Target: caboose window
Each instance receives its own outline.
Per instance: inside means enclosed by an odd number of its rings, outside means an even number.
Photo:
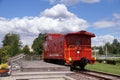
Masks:
[[[80,46],[80,41],[78,39],[76,42],[77,47],[79,44]]]
[[[78,45],[90,45],[90,38],[86,36],[80,35],[68,35],[66,38],[66,43],[68,48],[70,45],[80,46]]]

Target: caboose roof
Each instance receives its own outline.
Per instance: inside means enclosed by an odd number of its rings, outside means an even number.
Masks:
[[[95,34],[93,33],[82,30],[82,31],[75,32],[66,34],[65,36],[71,35],[74,34],[84,35],[92,37],[95,37]]]
[[[64,34],[56,33],[49,33],[45,35],[47,36],[45,37],[50,36],[60,36]]]
[[[46,40],[52,40],[57,38],[61,36],[63,36],[63,34],[55,33],[50,33],[46,34],[45,38],[46,36]]]

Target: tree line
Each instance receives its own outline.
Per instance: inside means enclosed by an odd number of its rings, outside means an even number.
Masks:
[[[42,45],[45,39],[45,34],[41,34],[40,32],[39,36],[33,41],[32,47],[33,51],[30,51],[30,49],[28,45],[24,45],[23,47],[21,40],[20,42],[20,38],[19,34],[11,33],[9,33],[5,35],[2,41],[2,47],[0,49],[0,63],[2,63],[6,62],[8,58],[12,57],[21,53],[23,53],[27,55],[33,55],[31,54],[41,55],[42,53],[43,48]]]
[[[98,51],[98,55],[106,55],[106,53],[109,57],[109,55],[113,55],[120,56],[120,42],[116,39],[114,39],[112,43],[108,42],[105,43],[105,45],[97,47],[96,48]],[[95,48],[95,47],[96,46],[92,47]]]

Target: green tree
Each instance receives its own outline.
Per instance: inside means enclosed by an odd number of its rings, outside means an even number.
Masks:
[[[105,44],[104,49],[106,50],[107,49],[108,54],[111,54],[113,50],[113,49],[110,43],[108,42],[106,43]]]
[[[43,48],[43,44],[45,40],[45,34],[41,34],[41,32],[38,37],[33,41],[32,47],[33,51],[35,54],[40,54],[38,55],[42,54]]]
[[[119,54],[120,52],[120,42],[116,39],[114,39],[112,45],[111,45],[113,49],[112,53],[115,54]]]
[[[112,44],[117,46],[119,43],[117,39],[114,39]]]
[[[6,46],[10,46],[9,52],[10,56],[14,56],[20,52],[21,42],[20,43],[20,38],[18,34],[9,33],[7,34],[6,34],[2,42],[3,42],[3,47]]]
[[[119,55],[120,57],[120,42],[116,39],[114,39],[112,43],[106,42],[108,43],[104,43],[106,44],[102,47],[100,47],[102,46],[98,47],[99,51],[99,54],[104,54],[106,49],[107,49],[108,55],[112,54],[113,55]]]
[[[104,54],[103,46],[102,48],[100,45],[99,50],[99,54],[102,55]]]
[[[0,63],[2,63],[6,62],[10,55],[9,56],[9,52],[10,46],[5,46],[1,48],[0,51]]]
[[[23,53],[29,55],[30,53],[30,49],[28,45],[25,45],[22,50]]]

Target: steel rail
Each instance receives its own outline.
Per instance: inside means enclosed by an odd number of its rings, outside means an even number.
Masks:
[[[94,77],[99,79],[106,80],[116,80],[120,79],[120,76],[118,75],[106,73],[97,71],[88,70],[82,71],[78,70],[74,70],[74,72],[79,74],[80,73],[85,75]]]

